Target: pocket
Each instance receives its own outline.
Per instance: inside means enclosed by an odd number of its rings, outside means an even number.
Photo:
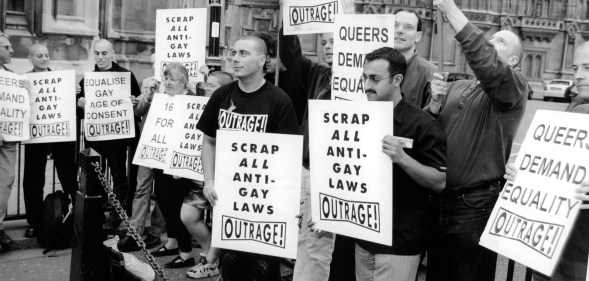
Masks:
[[[461,197],[462,200],[468,207],[476,209],[492,209],[499,196],[499,189],[492,187],[487,190],[482,191],[469,194],[463,194]]]

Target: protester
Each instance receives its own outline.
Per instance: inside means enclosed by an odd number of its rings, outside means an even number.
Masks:
[[[434,0],[433,4],[445,16],[456,33],[455,37],[460,44],[467,61],[477,80],[462,80],[447,84],[440,73],[434,73],[434,78],[431,83],[431,101],[426,108],[437,117],[447,134],[447,146],[448,164],[446,188],[438,198],[439,224],[435,234],[434,240],[428,250],[428,281],[435,280],[494,280],[497,254],[479,245],[479,240],[498,196],[503,181],[504,167],[509,157],[513,140],[525,109],[528,86],[523,74],[514,69],[520,61],[523,50],[520,39],[512,31],[504,30],[495,33],[487,41],[485,33],[472,24],[452,0]]]
[[[187,277],[198,279],[217,275],[219,274],[218,259],[221,253],[220,249],[210,247],[211,243],[211,231],[202,219],[204,210],[210,210],[211,206],[204,196],[202,182],[198,180],[198,185],[193,186],[193,189],[188,191],[181,208],[181,219],[187,229],[190,233],[197,241],[201,246],[203,250],[199,262],[187,272]],[[219,88],[233,82],[232,76],[226,72],[220,71],[215,71],[208,75],[207,84],[210,85],[204,89],[208,92],[204,95],[211,97],[208,93],[211,90],[215,91]]]
[[[403,54],[407,63],[407,70],[401,85],[401,91],[404,95],[405,100],[409,103],[417,106],[423,108],[428,100],[429,96],[429,82],[432,78],[432,74],[436,71],[436,66],[432,63],[419,56],[416,46],[422,37],[422,20],[417,12],[403,9],[395,10],[395,28],[394,47]]]
[[[569,238],[562,252],[562,254],[551,277],[547,276],[533,270],[533,280],[538,281],[585,281],[587,276],[587,258],[589,254],[589,226],[589,181],[584,181],[579,188],[575,190],[575,198],[584,202],[580,206],[579,216],[576,220]],[[572,68],[574,73],[574,77],[578,91],[577,96],[573,98],[570,104],[565,111],[576,113],[589,114],[589,71],[586,67],[589,63],[589,42],[584,42],[574,51]],[[514,164],[508,163],[506,167],[505,179],[512,181],[515,179],[518,170]]]
[[[131,201],[130,194],[134,194],[134,189],[136,185],[135,181],[137,173],[137,165],[131,165],[129,177],[133,179],[131,183],[132,189],[131,189],[127,179],[127,146],[131,146],[130,152],[133,156],[139,135],[137,133],[134,138],[102,141],[85,141],[85,147],[93,149],[100,154],[103,158],[107,160],[113,180],[113,190],[117,196],[117,198],[125,208],[130,207],[127,201]],[[96,64],[93,72],[129,72],[131,79],[130,83],[131,89],[131,94],[130,99],[135,106],[139,100],[135,99],[142,93],[134,74],[113,61],[114,57],[114,52],[112,43],[105,39],[99,39],[94,44],[93,53]],[[83,119],[85,102],[84,79],[82,79],[79,84],[81,90],[77,97],[78,112],[78,116]],[[137,119],[135,120],[136,128],[138,125]],[[116,226],[112,226],[112,229],[116,229]],[[114,218],[110,218],[112,223]]]
[[[48,154],[52,155],[56,171],[63,190],[74,202],[78,188],[77,177],[76,152],[76,141],[64,142],[29,144],[25,144],[25,157],[23,183],[23,187],[26,215],[29,227],[25,232],[25,236],[29,238],[36,237],[38,228],[42,218],[43,204],[43,196],[45,184],[45,180],[46,166]],[[52,71],[49,67],[50,58],[48,49],[44,45],[38,44],[34,44],[28,49],[29,53],[28,58],[33,65],[33,70],[29,72],[39,72]]]
[[[366,55],[363,73],[366,97],[370,101],[392,101],[394,105],[394,136],[386,135],[383,139],[383,152],[390,157],[393,164],[393,232],[392,247],[360,240],[356,244],[355,262],[356,270],[356,280],[400,280],[415,280],[421,253],[425,250],[429,215],[429,191],[441,192],[445,188],[446,170],[446,135],[440,124],[430,115],[418,107],[409,103],[401,91],[401,86],[406,69],[406,62],[401,52],[389,47],[383,47]],[[399,137],[413,140],[413,146],[407,149]]]
[[[232,56],[234,75],[238,80],[220,88],[211,97],[197,125],[204,135],[202,158],[205,183],[204,194],[211,205],[215,206],[217,198],[215,190],[214,178],[216,137],[216,130],[220,128],[219,124],[221,115],[230,114],[232,120],[261,116],[265,116],[257,126],[241,126],[241,123],[235,122],[225,124],[228,130],[242,130],[254,132],[267,133],[298,134],[299,130],[295,114],[291,103],[288,97],[283,91],[264,80],[263,68],[266,62],[267,51],[265,43],[257,37],[251,36],[245,36],[236,41],[233,48]],[[278,280],[280,276],[280,266],[278,258],[255,254],[228,250],[223,253],[221,260],[223,281],[243,280]],[[211,249],[206,260],[211,260]]]
[[[134,227],[139,235],[143,235],[148,218],[150,218],[150,227],[144,240],[147,250],[161,244],[161,235],[165,226],[165,222],[158,204],[152,201],[151,196],[153,193],[153,182],[154,174],[152,169],[144,166],[138,166],[137,179],[137,185],[132,203],[132,214],[130,220],[131,225]],[[138,98],[138,103],[134,109],[135,116],[140,116],[142,119],[137,131],[139,135],[146,121],[153,96],[162,84],[154,77],[149,77],[143,80],[141,88],[141,94]],[[120,239],[116,247],[122,252],[136,251],[141,249],[140,247],[131,236],[127,235]],[[155,54],[151,55],[152,68],[155,68]],[[125,225],[121,224],[119,228],[121,232],[125,231]]]
[[[334,249],[334,234],[329,232],[317,232],[308,227],[307,221],[311,218],[311,207],[309,201],[310,195],[309,148],[308,113],[308,99],[330,99],[331,95],[330,85],[333,44],[333,33],[327,33],[321,34],[322,53],[323,59],[328,65],[319,64],[303,56],[299,38],[295,35],[285,36],[281,28],[279,33],[280,39],[280,58],[281,62],[289,72],[285,73],[280,72],[279,86],[287,91],[295,86],[303,88],[291,93],[291,99],[297,103],[303,102],[304,107],[295,107],[296,116],[303,116],[299,119],[304,138],[303,161],[301,191],[301,228],[299,232],[296,261],[293,276],[293,281],[329,280],[330,272],[330,266]],[[345,272],[352,273],[352,269],[348,266],[339,270],[336,274]],[[354,249],[348,246],[350,259]],[[349,245],[353,246],[351,239]]]
[[[181,178],[166,174],[160,169],[153,169],[155,185],[155,193],[156,199],[166,222],[168,238],[166,244],[150,254],[157,257],[179,254],[171,261],[163,265],[167,268],[182,268],[196,265],[192,252],[192,247],[190,234],[183,224],[180,218],[180,212],[186,191],[192,190],[195,184],[189,179]],[[177,95],[195,95],[188,83],[188,73],[183,65],[179,63],[169,63],[164,71],[164,77],[165,93],[172,96]]]

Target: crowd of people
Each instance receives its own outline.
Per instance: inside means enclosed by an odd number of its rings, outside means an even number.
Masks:
[[[147,248],[154,248],[162,243],[160,236],[165,228],[168,240],[151,253],[156,257],[176,256],[164,266],[170,268],[188,268],[187,277],[202,278],[221,274],[224,280],[280,280],[280,258],[211,247],[211,228],[203,219],[203,213],[213,209],[218,199],[215,186],[216,136],[221,111],[239,115],[266,115],[267,124],[250,129],[263,133],[302,134],[304,138],[298,244],[293,280],[415,280],[423,256],[427,253],[427,280],[495,280],[497,253],[479,245],[479,241],[505,180],[514,180],[516,169],[506,164],[510,156],[512,144],[525,111],[527,97],[531,88],[518,68],[523,54],[522,42],[513,31],[502,30],[487,38],[484,32],[472,24],[452,0],[435,0],[434,5],[447,19],[476,79],[446,82],[444,73],[436,72],[437,67],[419,55],[416,47],[422,36],[422,20],[417,12],[402,9],[395,11],[394,48],[383,47],[366,54],[362,77],[368,101],[392,101],[394,105],[394,134],[382,137],[382,150],[393,162],[393,245],[385,246],[316,229],[311,218],[310,191],[310,173],[308,100],[330,99],[333,56],[333,33],[320,34],[322,64],[304,57],[298,36],[278,34],[280,43],[263,33],[240,37],[231,48],[232,72],[201,70],[207,79],[197,84],[190,82],[187,70],[179,63],[167,64],[161,80],[156,77],[146,78],[140,86],[132,72],[115,63],[112,43],[102,38],[93,43],[95,72],[131,72],[131,94],[137,128],[143,127],[155,92],[171,95],[204,95],[210,98],[196,127],[204,134],[202,149],[204,182],[164,174],[162,170],[133,165],[127,174],[127,149],[133,156],[141,130],[132,139],[84,142],[84,147],[91,147],[107,160],[112,176],[113,188],[130,213],[131,223],[144,238]],[[25,235],[34,237],[40,221],[47,154],[52,155],[64,190],[73,198],[78,188],[76,180],[75,142],[26,144],[23,187],[29,228]],[[587,212],[582,210],[553,277],[534,272],[534,280],[585,280],[589,250]],[[13,241],[2,229],[15,172],[16,142],[1,141],[0,149],[0,249],[7,250]],[[570,112],[589,113],[589,43],[584,43],[575,52],[572,65],[579,94],[566,110]],[[29,56],[34,72],[49,71],[49,52],[45,46],[37,44],[30,47]],[[7,71],[13,51],[7,35],[0,35],[0,71]],[[118,249],[122,251],[137,251],[139,246],[120,225]],[[78,116],[82,119],[85,102],[83,79],[79,84],[77,96]],[[576,193],[579,200],[589,201],[589,184],[582,184]],[[200,256],[194,257],[191,239],[196,240],[202,249]],[[413,139],[413,148],[405,147],[401,138]],[[273,85],[276,71],[280,80]]]

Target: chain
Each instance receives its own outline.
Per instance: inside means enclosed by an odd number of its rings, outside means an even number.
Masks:
[[[119,217],[124,223],[126,227],[128,232],[135,241],[140,247],[142,252],[147,260],[149,264],[154,270],[158,276],[162,277],[162,279],[166,281],[169,280],[166,276],[165,272],[160,266],[152,255],[147,251],[146,246],[141,236],[137,233],[136,229],[132,226],[126,213],[126,212],[113,192],[106,178],[102,173],[101,167],[98,162],[93,162],[92,165],[95,166],[95,171],[97,174],[103,188],[107,195],[109,201],[113,206],[115,211]]]

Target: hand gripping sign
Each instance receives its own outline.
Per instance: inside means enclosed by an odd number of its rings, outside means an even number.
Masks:
[[[25,143],[47,143],[71,141],[76,141],[76,115],[75,70],[66,70],[64,71],[56,71],[34,72],[27,75],[31,84],[31,102],[30,139]]]
[[[589,166],[589,115],[539,110],[534,117],[515,162],[517,173],[515,180],[506,183],[490,216],[480,241],[481,245],[547,275],[551,275],[561,255],[578,213],[580,202],[574,198],[574,189],[587,178],[587,170]]]
[[[130,72],[86,72],[84,80],[84,89],[86,101],[85,105],[84,120],[85,137],[90,141],[97,141],[131,138],[135,136],[134,116],[133,107],[130,97],[131,95],[130,76]]]
[[[298,220],[295,216],[299,213],[302,151],[302,136],[296,135],[249,133],[251,132],[218,130],[216,139],[215,190],[219,198],[213,212],[212,246],[217,247],[280,257],[296,258],[298,238]]]
[[[316,228],[364,240],[386,245],[392,245],[392,163],[389,157],[382,152],[382,140],[385,135],[393,135],[393,102],[374,102],[360,101],[348,102],[312,100],[309,103],[310,160],[312,219],[316,224]]]
[[[29,139],[30,107],[28,91],[20,84],[19,80],[26,79],[26,77],[6,71],[0,71],[0,130],[1,140],[6,141],[21,141]]]

